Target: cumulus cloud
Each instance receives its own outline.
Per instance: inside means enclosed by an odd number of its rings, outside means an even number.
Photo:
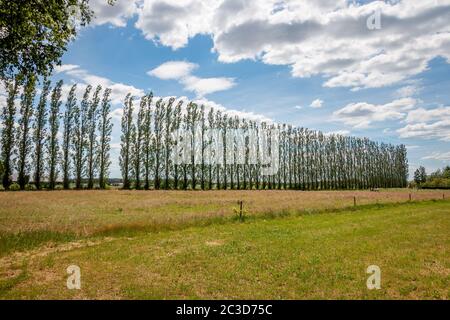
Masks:
[[[72,81],[77,83],[77,98],[82,99],[83,92],[88,85],[96,86],[100,85],[104,88],[111,88],[111,100],[112,104],[121,104],[126,95],[130,93],[135,96],[141,96],[145,93],[143,90],[127,84],[115,82],[107,78],[91,74],[86,70],[78,66],[70,65],[62,65],[60,68],[60,72],[64,73],[71,78]],[[65,100],[72,86],[68,84],[64,84],[62,88],[62,98]]]
[[[193,63],[182,61],[169,61],[162,64],[156,68],[147,72],[147,74],[164,80],[178,80],[187,76],[191,74],[194,69],[198,68],[198,65]]]
[[[195,92],[198,97],[203,97],[206,95],[216,92],[230,89],[235,86],[235,82],[233,78],[218,77],[208,78],[200,78],[192,75],[191,72],[198,68],[197,64],[184,61],[169,61],[162,64],[154,69],[147,72],[148,75],[157,77],[163,80],[176,80],[183,84],[185,90]]]
[[[342,0],[335,1],[331,0],[310,1],[304,0],[269,0],[261,1],[239,0],[142,0],[129,1],[119,0],[114,7],[107,6],[104,0],[94,0],[92,6],[97,15],[94,24],[110,23],[115,26],[125,26],[128,19],[136,14],[135,28],[141,31],[145,38],[175,50],[186,46],[191,38],[199,34],[209,35],[212,39],[220,61],[231,63],[246,59],[257,59],[267,64],[285,65],[290,66],[294,77],[325,76],[324,87],[348,87],[354,90],[387,86],[400,82],[427,69],[428,61],[440,56],[450,62],[450,0],[431,0],[373,1],[366,3]],[[381,30],[370,30],[367,26],[367,19],[376,11],[381,11]]]
[[[446,161],[450,161],[450,152],[435,152],[430,155],[422,158],[424,160],[431,160]]]
[[[376,105],[365,102],[352,103],[338,110],[333,113],[333,120],[338,121],[350,126],[357,128],[367,128],[374,122],[380,122],[392,120],[398,120],[403,119],[407,116],[407,112],[415,107],[417,103],[417,100],[412,98],[402,98],[383,105]]]
[[[431,109],[419,108],[409,112],[405,120],[407,125],[397,130],[397,132],[401,138],[437,139],[445,141],[450,141],[450,107],[440,107]]]
[[[114,5],[109,5],[106,0],[90,0],[89,5],[94,14],[93,24],[98,25],[109,24],[116,27],[125,27],[127,23],[127,20],[133,16],[137,13],[138,6],[138,1],[122,0],[116,0]]]
[[[321,99],[317,99],[313,101],[310,105],[311,108],[315,108],[317,109],[322,107],[323,105],[323,101]]]

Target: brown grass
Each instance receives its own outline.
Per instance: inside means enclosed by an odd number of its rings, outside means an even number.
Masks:
[[[395,189],[377,192],[365,191],[325,191],[321,192],[281,191],[141,191],[121,191],[117,190],[103,191],[11,192],[0,192],[0,234],[7,234],[42,230],[75,233],[81,235],[90,235],[95,233],[113,231],[120,228],[157,228],[162,225],[169,227],[189,223],[195,223],[235,215],[238,200],[244,200],[244,210],[247,215],[291,213],[297,212],[343,208],[353,206],[353,198],[356,197],[358,205],[377,203],[407,202],[411,192],[413,200],[421,200],[442,199],[443,192],[450,199],[450,191],[415,191]]]

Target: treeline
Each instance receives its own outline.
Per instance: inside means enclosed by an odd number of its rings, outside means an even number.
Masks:
[[[62,95],[63,81],[58,81],[52,88],[49,80],[43,79],[39,98],[36,93],[37,78],[30,76],[22,81],[5,81],[7,95],[6,102],[2,107],[1,120],[2,125],[1,138],[1,145],[0,172],[4,189],[26,189],[30,188],[54,190],[58,182],[62,182],[62,188],[67,189],[74,187],[78,189],[83,188],[82,181],[87,181],[87,189],[106,188],[110,164],[110,146],[112,126],[110,114],[110,98],[111,90],[98,86],[94,89],[90,85],[86,87],[82,100],[78,103],[76,95],[77,84],[71,87],[63,109]],[[17,178],[14,186],[12,177],[15,173]],[[20,106],[18,109],[16,100],[20,100]]]
[[[121,127],[122,131],[119,161],[124,189],[199,189],[203,190],[222,189],[280,189],[313,190],[385,188],[407,187],[408,167],[406,149],[404,145],[397,146],[374,142],[365,138],[348,137],[336,134],[325,135],[321,132],[287,125],[253,121],[191,102],[185,103],[174,98],[166,99],[155,99],[152,94],[137,98],[128,93],[124,101]],[[0,172],[4,189],[11,189],[13,173],[17,178],[15,188],[55,189],[58,183],[62,189],[106,188],[111,161],[110,152],[112,126],[110,112],[110,89],[87,86],[80,102],[76,96],[77,85],[72,85],[63,106],[62,95],[63,82],[59,81],[52,88],[50,81],[44,79],[40,95],[36,98],[36,79],[32,77],[21,83],[11,81],[6,84],[8,96],[2,110],[1,155]],[[20,99],[20,108],[16,106],[16,99]]]
[[[424,189],[450,189],[450,166],[447,166],[442,169],[438,169],[437,171],[430,173],[432,174],[427,175],[426,170],[422,165],[414,173],[414,182],[413,187]]]
[[[139,103],[129,94],[125,99],[121,126],[122,130],[121,141],[120,164],[123,180],[123,188],[148,189],[286,189],[309,190],[386,188],[407,187],[408,168],[407,153],[404,145],[397,146],[381,143],[377,143],[365,138],[358,138],[332,134],[328,135],[303,128],[297,128],[284,124],[261,123],[226,114],[219,110],[209,109],[191,102],[184,105],[182,101],[157,99],[156,103],[152,94],[140,98]],[[267,164],[264,160],[264,155],[272,160],[270,173],[267,175]],[[230,130],[240,134],[229,136]],[[257,161],[250,161],[252,154]]]

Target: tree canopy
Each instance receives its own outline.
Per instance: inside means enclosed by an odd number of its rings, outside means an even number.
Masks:
[[[90,22],[94,15],[93,11],[89,9],[89,0],[0,0],[0,79],[11,79],[19,75],[33,74],[42,75],[50,75],[55,65],[60,64],[60,59],[65,51],[68,44],[77,34],[77,25],[84,26]],[[108,4],[113,4],[114,0],[108,0]],[[76,19],[76,24],[72,23]]]

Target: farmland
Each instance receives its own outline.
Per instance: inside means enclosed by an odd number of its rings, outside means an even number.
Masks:
[[[450,229],[450,191],[411,191],[412,202],[408,202],[410,191],[400,190],[303,192],[289,191],[118,191],[0,192],[0,298],[110,298],[114,299],[131,298],[255,298],[268,299],[341,298],[374,299],[384,298],[401,299],[448,299],[450,265],[447,257]],[[378,264],[384,273],[382,290],[367,291],[365,269],[372,264]],[[79,265],[82,271],[83,289],[72,291],[65,288],[66,269],[69,264]],[[238,199],[244,202],[244,222],[237,219]]]

